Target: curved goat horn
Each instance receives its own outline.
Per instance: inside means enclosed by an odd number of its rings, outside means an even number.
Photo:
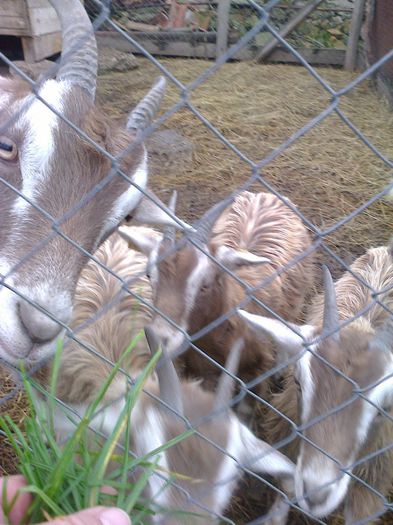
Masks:
[[[324,292],[324,312],[322,334],[326,335],[330,334],[339,328],[339,316],[337,306],[335,289],[332,277],[330,272],[327,266],[323,264]],[[337,342],[339,339],[339,332],[335,332],[332,336]]]
[[[151,89],[147,94],[130,113],[127,122],[127,129],[132,131],[133,130],[140,133],[151,123],[159,108],[166,88],[166,80],[163,76],[159,78]]]
[[[176,237],[175,226],[167,226],[165,229],[164,233],[163,240],[169,242],[170,246],[173,246],[175,242]],[[175,190],[172,194],[171,198],[168,205],[168,209],[175,215],[176,204],[177,200],[177,191]]]
[[[156,371],[158,379],[160,392],[160,399],[173,410],[174,413],[180,416],[183,416],[183,409],[181,383],[178,376],[172,361],[163,348],[162,349],[162,355],[159,361],[158,360]],[[148,325],[144,329],[147,342],[151,353],[154,355],[157,351],[160,345],[158,340],[153,330]]]
[[[63,43],[60,65],[56,77],[59,80],[68,80],[72,84],[85,88],[94,100],[95,96],[98,63],[97,62],[97,46],[93,28],[88,16],[80,0],[49,0],[59,16],[61,22]]]
[[[205,213],[195,226],[196,232],[191,234],[189,237],[193,240],[202,244],[207,244],[209,240],[213,226],[219,217],[223,212],[233,201],[233,195],[223,200],[216,204],[208,210]]]

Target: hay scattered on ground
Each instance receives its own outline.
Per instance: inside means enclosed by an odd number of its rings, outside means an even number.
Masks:
[[[8,414],[21,428],[23,425],[23,421],[25,417],[27,409],[27,401],[22,390],[17,390],[16,386],[9,373],[5,368],[0,366],[0,399],[2,400],[10,398],[10,400],[0,404],[0,414],[3,415]],[[12,448],[7,439],[2,435],[0,435],[0,476],[13,474],[17,472],[17,460]]]
[[[267,156],[285,140],[327,107],[332,98],[304,68],[286,65],[255,65],[251,63],[233,63],[225,65],[192,93],[191,102],[235,146],[252,161],[256,162]],[[264,168],[263,174],[266,180],[295,203],[308,219],[321,229],[329,228],[383,189],[390,180],[389,168],[366,147],[336,115],[332,114]],[[157,190],[177,188],[179,192],[178,208],[185,219],[198,218],[204,209],[246,181],[251,172],[249,165],[241,160],[218,139],[187,109],[183,109],[170,118],[163,126],[175,129],[194,143],[193,164],[179,172],[173,164],[152,161],[152,185]],[[392,136],[393,114],[374,89],[371,81],[365,81],[341,99],[340,108],[376,147],[388,158],[393,159],[393,143]],[[327,242],[347,263],[370,247],[385,243],[391,234],[393,223],[392,205],[379,201],[328,237]],[[159,72],[146,60],[140,59],[140,67],[130,73],[102,76],[98,93],[106,112],[122,119],[142,96]],[[161,62],[180,80],[186,84],[194,80],[210,66],[211,62],[196,60],[168,59]],[[354,74],[331,68],[318,68],[318,73],[335,89],[341,89],[354,78]],[[166,110],[179,100],[179,90],[171,83],[162,109]],[[261,185],[254,185],[256,191],[263,189]],[[336,268],[336,276],[342,270]]]

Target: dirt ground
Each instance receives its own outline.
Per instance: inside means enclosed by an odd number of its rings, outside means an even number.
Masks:
[[[261,161],[286,139],[327,107],[332,98],[304,68],[285,65],[257,65],[249,63],[234,63],[225,65],[191,94],[190,101],[229,141],[253,162]],[[332,226],[363,205],[390,182],[389,168],[333,113],[298,140],[263,169],[263,178],[277,190],[289,198],[314,225],[322,230]],[[185,150],[177,154],[175,147],[161,153],[151,152],[151,185],[163,200],[168,200],[171,190],[178,189],[178,215],[189,221],[200,217],[203,211],[246,181],[251,173],[251,167],[227,147],[188,109],[181,109],[165,122],[161,129],[175,130],[186,142]],[[393,219],[392,204],[382,199],[362,211],[327,237],[326,242],[345,263],[350,263],[369,248],[386,243],[392,234]],[[369,81],[365,81],[340,100],[340,108],[384,156],[393,159],[393,114]],[[99,78],[98,97],[105,112],[122,121],[128,112],[139,100],[160,72],[146,59],[138,59],[139,68],[128,73],[108,73]],[[258,518],[264,510],[266,502],[254,484],[247,479],[234,504],[235,523],[245,523]],[[188,84],[204,72],[213,63],[199,60],[168,59],[160,62],[181,82]],[[318,73],[335,89],[343,88],[356,75],[332,68],[318,68]],[[2,473],[13,472],[16,464],[1,441],[0,469]],[[163,106],[164,112],[179,100],[180,90],[170,82]],[[24,408],[23,398],[20,394],[12,407],[14,418],[21,419]],[[319,258],[331,264],[335,278],[343,272],[341,266],[321,252]],[[292,517],[290,523],[305,523],[304,519]],[[263,185],[259,183],[253,186],[254,191],[263,191]],[[393,523],[393,519],[387,515],[383,523]],[[247,492],[247,503],[241,496]]]
[[[287,138],[325,109],[330,101],[330,96],[304,68],[285,65],[256,65],[249,63],[226,64],[192,93],[190,101],[227,139],[252,161],[256,162],[265,158]],[[264,168],[263,176],[269,184],[293,201],[308,220],[322,230],[330,227],[365,203],[390,181],[389,168],[345,126],[334,112]],[[196,219],[208,207],[245,182],[251,174],[250,166],[230,150],[187,109],[181,109],[163,124],[163,128],[174,129],[193,143],[192,162],[179,162],[171,151],[151,158],[151,184],[164,199],[174,187],[178,190],[178,209],[180,216],[188,220]],[[383,155],[391,159],[393,155],[393,114],[369,81],[365,81],[340,100],[340,108]],[[370,247],[385,243],[391,235],[393,222],[392,206],[381,199],[327,237],[327,244],[348,263]],[[140,67],[132,72],[101,76],[98,95],[106,111],[121,120],[145,92],[147,85],[153,82],[159,72],[149,61],[139,59]],[[186,84],[196,79],[211,63],[199,60],[168,59],[160,62],[181,81]],[[319,74],[335,89],[343,88],[356,75],[332,68],[318,68]],[[164,112],[179,100],[179,90],[170,82],[163,106]],[[261,184],[256,184],[253,189],[260,191],[264,189]],[[342,271],[337,267],[336,275]]]

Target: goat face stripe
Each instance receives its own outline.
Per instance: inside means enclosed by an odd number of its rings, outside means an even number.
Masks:
[[[143,195],[136,187],[130,184],[127,190],[119,196],[115,202],[101,231],[100,237],[95,248],[97,249],[101,239],[103,238],[108,231],[117,226],[122,219],[132,210],[137,206]],[[145,189],[147,184],[148,173],[147,152],[145,151],[141,162],[132,177],[133,182],[143,189]]]
[[[228,434],[229,441],[227,447],[227,451],[228,455],[224,455],[215,481],[215,507],[213,510],[220,513],[226,508],[232,494],[235,484],[240,476],[241,472],[237,465],[236,461],[232,458],[238,458],[242,452],[245,444],[242,441],[240,431],[240,423],[235,417],[231,416],[230,419]]]
[[[22,146],[20,158],[20,166],[22,177],[22,194],[34,202],[38,188],[46,178],[50,161],[54,150],[54,132],[58,125],[60,119],[55,112],[38,99],[31,101],[36,95],[29,95],[22,103],[30,104],[20,123],[26,134],[25,142]],[[70,88],[68,82],[58,82],[54,80],[48,80],[41,88],[39,94],[45,101],[59,113],[63,113],[63,100]],[[30,208],[30,204],[19,196],[13,205],[13,211],[19,218],[25,215],[26,209]]]
[[[315,386],[311,370],[311,358],[318,359],[318,358],[313,356],[308,350],[299,360],[297,364],[297,370],[300,376],[302,388],[302,421],[305,422],[308,420],[311,410],[311,405],[313,401],[314,393]],[[314,352],[316,352],[316,347],[313,345],[310,349]]]
[[[157,409],[149,407],[144,414],[144,423],[140,425],[138,433],[136,433],[136,438],[137,454],[144,455],[162,446],[166,442],[162,420]],[[165,473],[170,472],[166,452],[159,455],[158,465],[161,467],[163,475],[161,476],[154,474],[149,478],[149,485],[152,500],[160,507],[167,507],[169,502],[168,493],[165,489],[171,489],[165,478]],[[138,404],[138,416],[140,407]],[[135,421],[139,418],[136,416],[134,420]]]
[[[197,255],[197,262],[196,266],[189,276],[185,292],[185,310],[184,321],[181,326],[186,330],[188,329],[188,324],[189,316],[195,305],[196,299],[203,280],[211,269],[212,264],[208,257],[204,253],[197,249],[194,249]]]
[[[382,408],[392,406],[393,377],[389,377],[393,374],[393,357],[391,353],[387,351],[386,356],[386,361],[383,376],[386,376],[386,379],[378,378],[381,382],[368,393],[367,398],[370,399],[371,403],[364,400],[362,410],[361,417],[357,431],[359,444],[363,444],[367,437],[373,420],[377,413],[376,405]]]

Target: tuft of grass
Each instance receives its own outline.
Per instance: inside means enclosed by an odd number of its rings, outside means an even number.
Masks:
[[[124,359],[134,348],[140,336],[134,339],[113,369],[83,417],[76,423],[75,429],[63,445],[57,444],[54,428],[54,411],[60,409],[56,399],[56,384],[59,373],[62,344],[59,344],[54,360],[50,387],[48,393],[24,372],[23,377],[29,408],[24,422],[25,428],[23,432],[8,415],[0,416],[0,427],[5,433],[19,461],[19,469],[29,483],[20,491],[30,493],[33,497],[33,503],[25,515],[22,523],[35,524],[54,518],[70,514],[95,505],[116,506],[126,511],[131,517],[134,525],[143,524],[147,517],[155,513],[150,502],[145,500],[142,495],[151,475],[159,468],[157,464],[161,453],[189,436],[193,432],[188,430],[144,456],[134,458],[130,453],[130,428],[132,411],[147,379],[155,367],[162,352],[155,354],[140,374],[134,385],[130,386],[126,396],[124,408],[111,434],[105,438],[97,435],[89,427],[109,387],[119,370]],[[48,417],[35,409],[34,398],[34,387],[43,392],[48,396]],[[2,496],[2,506],[7,520],[15,502],[6,502],[4,488]],[[138,476],[131,479],[132,474],[137,472]]]

